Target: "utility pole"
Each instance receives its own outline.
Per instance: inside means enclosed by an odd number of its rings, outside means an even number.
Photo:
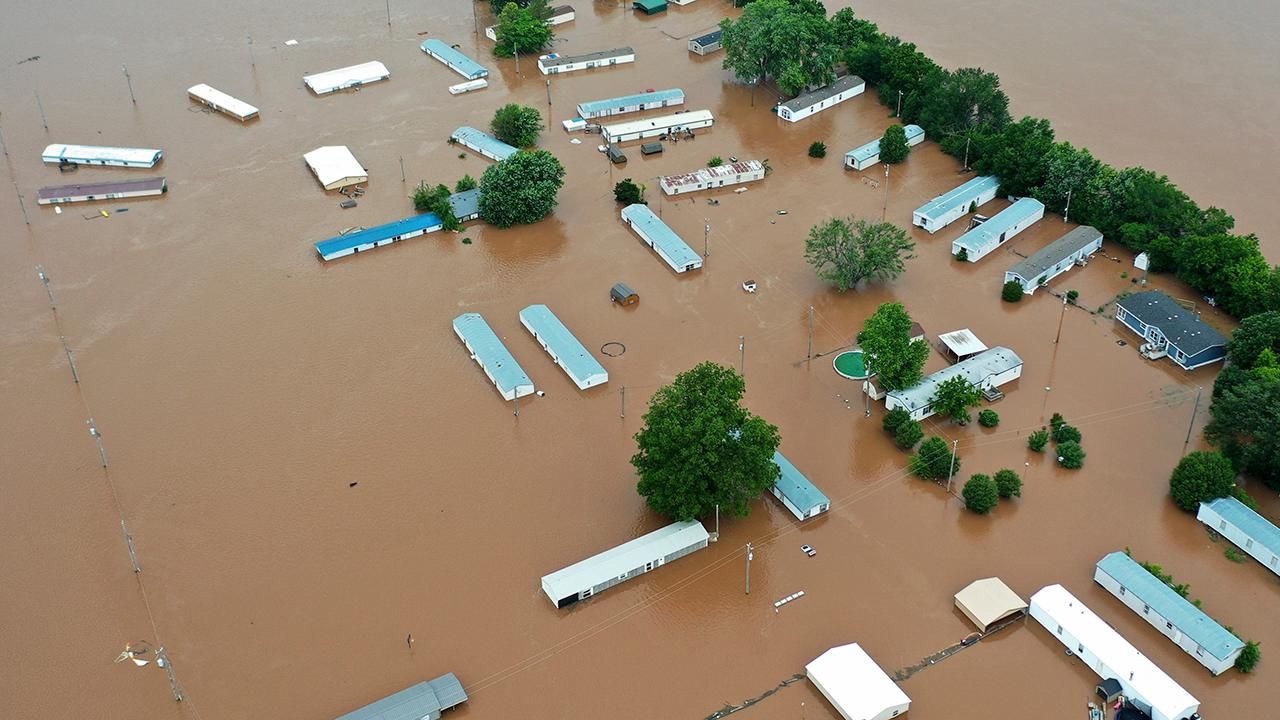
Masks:
[[[625,419],[625,384],[619,389],[620,399],[620,417]]]
[[[57,307],[52,294],[48,278],[44,271],[42,266],[38,265],[36,267],[38,277],[44,286],[48,295],[52,309],[56,310]]]
[[[474,31],[478,41],[479,30],[478,25],[478,19],[476,11],[476,5],[479,0],[472,0],[473,19]]]
[[[806,361],[811,364],[812,354],[812,342],[814,318],[814,308],[810,304],[808,314],[808,337]]]
[[[966,172],[970,170],[968,163],[969,150],[970,146],[970,142],[971,138],[968,136],[966,136],[966,142],[964,158],[963,169]]]
[[[389,5],[389,0],[386,0],[386,6],[387,24],[389,28],[392,26]]]
[[[898,93],[897,108],[895,112],[895,117],[900,117],[901,106],[903,94],[903,91],[899,90]]]
[[[753,549],[752,545],[749,541],[746,545],[746,563],[745,586],[745,594],[750,595],[750,564],[753,557]]]
[[[107,458],[103,444],[101,434],[97,429],[92,418],[88,418],[87,422],[91,436],[96,440],[100,455],[102,467],[107,469],[108,465]]]
[[[518,47],[514,39],[512,41],[514,57],[515,57],[515,64],[517,75],[520,75]]]
[[[251,67],[256,68],[256,62],[253,49],[253,45],[251,36],[247,36],[247,42],[249,50],[251,61]]]
[[[720,520],[719,507],[718,502],[715,506],[715,520],[716,524],[715,535],[716,540],[718,541],[720,530]]]
[[[1072,191],[1068,189],[1066,197],[1066,204],[1064,210],[1064,223],[1068,222],[1069,209],[1070,205]]]
[[[1198,408],[1201,398],[1203,388],[1198,386],[1197,389],[1197,393],[1186,437],[1182,454],[1186,455],[1195,420],[1198,412]]]
[[[30,225],[29,218],[25,209],[25,205],[23,201],[23,197],[15,180],[13,184],[22,212],[25,224],[29,226]]]
[[[1061,334],[1063,323],[1065,316],[1065,310],[1067,303],[1067,296],[1064,294],[1062,298],[1062,307],[1060,315],[1060,320],[1056,336],[1054,341],[1055,345],[1059,342]]]
[[[0,127],[0,150],[3,150],[3,154],[8,157],[7,147],[4,141],[2,130]],[[0,113],[0,117],[2,117],[2,113]]]
[[[136,105],[136,98],[134,95],[130,76],[126,65],[122,65],[122,69],[126,78],[132,103]]]
[[[44,129],[48,131],[47,119],[38,91],[33,91],[41,116]]]
[[[402,154],[399,158],[400,168],[402,172],[402,183],[407,182],[405,172],[403,158]]]
[[[165,653],[165,648],[162,646],[157,649],[156,655],[157,659],[157,665],[164,669],[170,685],[175,701],[182,702],[184,698],[170,662]]]
[[[519,417],[519,401],[518,386],[514,394],[514,416]]]
[[[739,373],[745,378],[745,336],[740,336],[740,346],[739,344],[740,354]]]
[[[887,164],[885,167],[885,184],[884,205],[882,211],[882,222],[886,221],[887,211],[887,207],[889,199],[889,186],[890,168]]]
[[[947,486],[947,492],[951,494],[952,482],[954,476],[956,453],[958,446],[958,439],[953,441],[953,446],[950,461],[950,467]]]
[[[710,226],[709,219],[704,217],[704,253],[703,251],[704,258],[709,256],[708,242]],[[661,192],[661,188],[659,188],[659,192]]]
[[[547,126],[551,127],[552,102],[550,90],[550,79],[545,80],[546,85],[547,103],[548,108],[547,115]]]

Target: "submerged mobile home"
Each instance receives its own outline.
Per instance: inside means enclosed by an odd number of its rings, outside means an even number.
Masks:
[[[841,103],[863,93],[865,89],[865,81],[856,75],[847,75],[824,87],[803,94],[779,104],[776,109],[780,118],[792,122],[796,122]]]
[[[370,250],[378,247],[421,236],[443,228],[443,220],[432,213],[424,213],[397,221],[334,237],[314,244],[316,250],[323,260],[328,261]]]
[[[682,89],[676,88],[657,90],[606,99],[585,102],[577,104],[577,111],[580,118],[589,119],[636,112],[685,104],[685,95]]]
[[[420,48],[423,52],[439,61],[469,81],[487,77],[490,73],[487,69],[458,50],[438,39],[429,39],[420,44]]]
[[[1244,551],[1272,572],[1280,576],[1280,528],[1233,497],[1224,497],[1200,504],[1197,519]]]
[[[999,387],[1020,377],[1022,372],[1023,362],[1017,354],[1005,347],[996,347],[977,354],[925,377],[920,383],[912,387],[888,392],[885,396],[885,407],[887,411],[902,408],[909,412],[913,420],[922,420],[934,414],[934,404],[939,386],[944,382],[954,377],[963,377],[970,385],[985,391]]]
[[[42,154],[42,160],[46,163],[105,166],[130,167],[154,167],[163,156],[163,151],[159,149],[54,144],[46,146]]]
[[[862,170],[880,163],[880,139],[876,139],[846,153],[844,159],[844,165],[845,169]],[[925,139],[925,131],[920,126],[911,124],[903,126],[908,147],[922,143]]]
[[[358,87],[390,78],[389,70],[382,62],[373,61],[360,64],[306,76],[302,77],[304,82],[316,95],[323,95],[349,88]]]
[[[1103,237],[1100,231],[1090,226],[1080,226],[1070,231],[1028,258],[1018,263],[1005,273],[1005,282],[1017,282],[1022,286],[1024,294],[1031,295],[1040,287],[1077,265],[1084,265],[1089,257],[1101,249]]]
[[[563,370],[581,391],[608,382],[608,373],[600,363],[545,304],[535,304],[520,310],[519,317],[524,326],[558,366]]]
[[[783,455],[779,452],[774,452],[773,461],[780,469],[780,477],[771,488],[772,494],[799,520],[803,521],[816,516],[830,509],[830,499],[818,488]]]
[[[658,137],[672,133],[678,133],[711,127],[714,123],[714,117],[710,110],[699,110],[695,111],[684,111],[669,115],[602,126],[602,136],[606,143],[619,143],[651,137]]]
[[[534,384],[498,337],[479,313],[464,313],[453,320],[453,328],[473,359],[481,368],[505,400],[512,400],[535,392]]]
[[[168,191],[165,177],[154,177],[110,182],[43,187],[37,191],[37,204],[55,204],[102,200],[112,200],[161,195]]]
[[[932,234],[996,197],[999,185],[998,179],[994,176],[978,176],[944,194],[934,198],[913,212],[913,224],[924,229]]]
[[[998,248],[1043,217],[1045,208],[1040,201],[1024,196],[993,217],[963,234],[952,243],[952,255],[958,255],[963,251],[968,262],[976,262]]]
[[[739,184],[764,179],[766,170],[761,162],[754,160],[747,160],[706,168],[680,175],[664,176],[660,178],[660,186],[666,195],[675,195]]]
[[[541,73],[545,75],[556,74],[600,67],[609,67],[621,64],[631,63],[635,61],[635,50],[629,46],[607,50],[577,55],[566,55],[555,53],[540,56],[538,60],[538,66]]]
[[[453,141],[485,157],[501,162],[520,150],[492,136],[472,127],[464,126],[455,130],[450,136]]]
[[[541,580],[542,589],[556,608],[563,608],[706,547],[710,536],[698,520],[674,523],[545,576]]]
[[[703,259],[657,216],[646,205],[637,203],[628,206],[622,209],[621,216],[646,245],[652,249],[678,274],[703,267]]]
[[[188,88],[188,93],[191,98],[209,107],[214,110],[219,111],[243,122],[259,116],[259,108],[202,83]]]

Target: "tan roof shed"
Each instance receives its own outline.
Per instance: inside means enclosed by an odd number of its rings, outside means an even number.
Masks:
[[[998,578],[993,577],[974,581],[954,596],[956,606],[983,632],[1000,620],[1026,610],[1029,605]]]

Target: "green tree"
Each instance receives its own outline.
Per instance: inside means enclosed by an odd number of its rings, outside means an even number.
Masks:
[[[428,185],[423,180],[415,189],[412,198],[416,209],[420,212],[430,212],[441,218],[445,230],[457,230],[461,228],[461,224],[454,214],[451,205],[448,200],[451,194],[446,185],[440,184],[433,187]]]
[[[994,475],[994,480],[1001,498],[1021,497],[1022,480],[1019,475],[1014,471],[1006,468],[999,471]]]
[[[863,280],[893,280],[905,270],[905,261],[916,257],[911,252],[916,246],[905,230],[891,223],[884,222],[878,223],[864,219],[863,218],[836,218],[812,227],[805,243],[805,259],[814,267],[821,279],[834,285],[842,292],[854,287]]]
[[[1050,426],[1053,431],[1057,431],[1060,427],[1067,424],[1067,422],[1062,414],[1056,412],[1052,414],[1050,421]]]
[[[880,141],[880,151],[879,156],[882,163],[889,164],[898,164],[906,159],[910,150],[903,125],[893,124],[887,128]]]
[[[719,156],[714,156],[709,159],[708,163],[708,167],[717,167],[723,164],[723,159]]]
[[[1170,479],[1170,491],[1174,501],[1181,509],[1192,512],[1197,511],[1200,503],[1234,495],[1236,472],[1231,463],[1224,455],[1214,451],[1194,451],[1183,457],[1174,470]]]
[[[1261,659],[1260,642],[1249,640],[1238,657],[1234,665],[1235,669],[1242,673],[1251,673]]]
[[[881,388],[888,390],[899,390],[914,386],[923,379],[922,369],[929,355],[929,346],[924,340],[910,340],[912,320],[902,305],[897,303],[886,303],[879,306],[875,313],[868,318],[859,336],[861,348],[865,353],[872,371],[876,373],[877,383]]]
[[[1078,469],[1082,467],[1086,454],[1079,443],[1075,441],[1069,441],[1058,444],[1057,449],[1058,461],[1061,466],[1068,469]]]
[[[643,198],[645,186],[634,183],[631,178],[626,178],[615,185],[614,192],[616,202],[628,205],[645,202]]]
[[[1082,441],[1082,434],[1075,426],[1063,423],[1056,426],[1053,431],[1053,438],[1055,443],[1060,443],[1073,441],[1078,443]]]
[[[912,421],[911,415],[906,409],[898,407],[887,412],[884,416],[882,422],[883,429],[888,433],[893,434],[904,424]]]
[[[862,43],[878,41],[878,28],[873,22],[856,17],[852,8],[842,8],[831,17],[833,40],[839,48],[849,48]]]
[[[984,409],[978,413],[979,424],[984,427],[991,428],[998,426],[1000,419],[998,413],[991,409]]]
[[[1025,117],[1018,121],[1007,125],[996,133],[979,136],[975,143],[978,147],[977,158],[972,164],[976,171],[983,175],[995,175],[1000,181],[1001,195],[1026,196],[1043,182],[1047,168],[1045,159],[1054,143],[1054,132],[1048,120]]]
[[[534,223],[547,215],[556,207],[558,192],[563,183],[565,171],[558,159],[547,150],[519,151],[507,159],[487,168],[480,181],[480,216],[487,222],[501,228],[506,228],[516,224]]]
[[[750,413],[740,404],[746,387],[743,378],[735,370],[710,362],[703,362],[656,391],[644,416],[642,429],[635,436],[639,451],[630,459],[639,476],[638,491],[652,509],[675,520],[690,520],[712,513],[717,505],[741,517],[749,514],[749,503],[774,484],[780,476],[780,470],[772,458],[781,442],[777,427]]]
[[[950,445],[941,437],[930,437],[921,444],[916,454],[911,458],[909,466],[912,473],[924,479],[936,479],[948,477],[954,472],[958,472],[960,467],[960,459],[958,454],[953,456]]]
[[[1031,450],[1037,452],[1043,452],[1049,440],[1050,436],[1048,430],[1042,428],[1031,433],[1028,437],[1028,445]]]
[[[493,53],[500,57],[512,57],[517,51],[521,54],[537,54],[550,44],[554,34],[550,26],[528,9],[515,2],[509,2],[498,14],[498,22],[495,32],[497,38]]]
[[[1007,281],[1002,287],[1001,296],[1003,301],[1011,303],[1020,302],[1023,298],[1025,293],[1022,284],[1015,280]]]
[[[981,390],[964,377],[955,375],[939,384],[932,401],[934,412],[948,416],[958,424],[965,425],[970,421],[971,415],[968,408],[977,406],[980,402],[981,396]]]
[[[1233,365],[1248,369],[1252,368],[1263,350],[1269,349],[1275,353],[1280,353],[1280,311],[1273,310],[1248,317],[1242,320],[1239,326],[1233,333],[1227,347],[1230,360]]]
[[[827,153],[827,147],[824,142],[816,141],[811,143],[808,149],[808,156],[812,158],[824,158]]]
[[[1009,99],[1001,89],[998,76],[978,68],[961,68],[953,72],[943,71],[937,75],[936,83],[923,94],[917,119],[930,135],[936,138],[967,132],[976,128],[985,131],[996,131],[1011,121],[1008,109]]]
[[[908,420],[897,428],[894,433],[894,440],[898,447],[904,450],[908,450],[912,448],[923,438],[924,434],[923,428],[920,422],[913,420]]]
[[[983,474],[974,474],[965,484],[962,491],[962,495],[967,509],[978,514],[986,515],[997,506],[1000,497],[997,485],[991,477]]]
[[[725,19],[720,24],[725,55],[723,67],[733,71],[739,80],[761,82],[767,78],[773,78],[782,92],[790,97],[812,85],[826,85],[835,79],[833,68],[839,53],[833,41],[832,27],[825,17],[825,10],[820,3],[790,2],[786,0],[756,0],[748,5],[737,20]]]
[[[1100,162],[1086,148],[1077,149],[1069,142],[1060,142],[1053,145],[1043,157],[1044,167],[1041,184],[1031,189],[1031,196],[1044,203],[1048,211],[1061,213],[1065,210],[1069,193],[1070,203],[1070,218],[1083,224],[1097,225],[1106,222],[1111,213],[1108,185],[1114,173],[1112,169]]]
[[[540,132],[543,128],[540,112],[534,108],[513,104],[507,104],[496,110],[489,127],[496,138],[504,142],[519,148],[530,147],[536,144]]]
[[[473,177],[468,174],[464,174],[462,178],[458,180],[455,186],[455,192],[459,193],[468,191],[478,187],[478,182]]]

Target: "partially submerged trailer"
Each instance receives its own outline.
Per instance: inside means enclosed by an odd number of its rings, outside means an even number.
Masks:
[[[477,363],[505,400],[512,400],[536,392],[533,382],[479,313],[464,313],[453,320],[453,329],[469,352],[472,359]]]
[[[612,49],[577,55],[566,55],[558,53],[551,53],[538,57],[538,68],[543,75],[557,74],[599,67],[610,67],[620,64],[631,63],[635,61],[635,50],[630,47],[621,47]]]
[[[520,310],[519,317],[522,324],[555,362],[569,377],[581,391],[608,382],[608,373],[600,363],[545,304],[535,304]]]
[[[389,79],[390,75],[389,71],[383,63],[376,61],[372,61],[364,63],[302,77],[304,82],[316,95],[323,95],[348,88],[357,87],[384,80]]]
[[[660,185],[665,194],[674,195],[744,183],[764,179],[766,170],[760,161],[747,160],[711,167],[703,168],[693,172],[680,175],[664,176],[660,178]]]
[[[672,88],[661,90],[652,90],[641,93],[580,103],[576,106],[580,118],[589,119],[636,112],[684,104],[686,95],[681,88]]]
[[[674,523],[545,576],[541,580],[542,589],[556,608],[563,608],[706,547],[710,536],[698,520]]]
[[[644,138],[657,137],[675,133],[691,132],[696,129],[708,128],[714,124],[714,115],[708,110],[678,112],[674,114],[602,126],[602,137],[608,143],[620,143]]]
[[[45,163],[127,167],[154,167],[164,155],[161,149],[57,144],[50,144],[43,150],[42,159]]]
[[[930,200],[913,212],[913,224],[924,229],[932,234],[968,213],[995,198],[1000,184],[996,176],[978,176],[955,188]]]
[[[168,190],[165,177],[152,177],[131,180],[97,183],[43,187],[38,190],[37,203],[47,205],[88,201],[113,200],[162,195]]]
[[[703,259],[657,216],[644,204],[636,203],[622,209],[621,216],[646,245],[652,249],[678,274],[703,267]]]
[[[383,698],[349,713],[339,716],[336,720],[440,720],[442,712],[468,700],[465,690],[455,674],[451,672],[429,681],[422,682]]]
[[[488,87],[488,81],[482,78],[449,86],[448,90],[450,94],[457,95],[462,94],[476,90],[483,89]]]
[[[862,170],[880,163],[880,145],[881,139],[877,138],[845,154],[844,165],[845,169]],[[925,139],[925,130],[918,125],[908,124],[903,127],[908,147],[922,143]]]
[[[439,61],[469,81],[487,77],[490,73],[487,69],[455,48],[438,39],[432,38],[421,43],[420,48],[423,52]]]
[[[455,143],[460,144],[487,158],[500,162],[515,154],[518,149],[488,134],[469,126],[458,127],[450,136]]]
[[[442,219],[432,213],[424,213],[397,221],[337,236],[314,244],[316,250],[323,260],[328,261],[366,251],[378,247],[421,236],[442,229],[444,224]]]
[[[201,83],[188,88],[188,93],[191,98],[211,108],[244,122],[259,116],[258,108],[205,84]]]
[[[324,146],[304,154],[304,160],[322,186],[328,191],[368,181],[367,171],[356,159],[347,146]]]

